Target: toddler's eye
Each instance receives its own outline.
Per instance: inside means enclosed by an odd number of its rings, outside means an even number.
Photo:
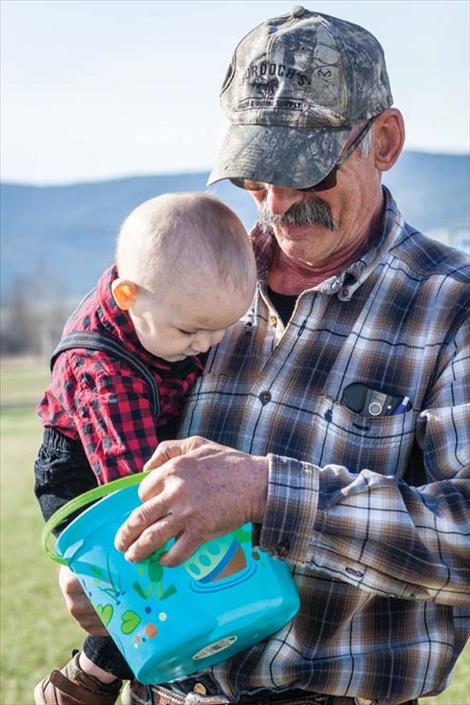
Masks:
[[[193,332],[191,331],[187,331],[180,329],[177,330],[181,333],[181,334],[189,336],[193,334]]]

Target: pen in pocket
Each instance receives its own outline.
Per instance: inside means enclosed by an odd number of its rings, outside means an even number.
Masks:
[[[397,415],[405,413],[410,409],[410,401],[409,397],[405,396],[395,410],[393,414],[393,415]]]

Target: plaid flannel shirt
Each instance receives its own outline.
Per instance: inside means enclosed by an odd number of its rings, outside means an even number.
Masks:
[[[118,274],[114,265],[103,273],[95,290],[84,299],[65,324],[64,333],[97,331],[119,342],[126,351],[142,362],[153,375],[159,389],[160,403],[160,416],[155,420],[149,384],[128,363],[104,352],[77,348],[60,353],[55,363],[50,383],[37,408],[43,426],[55,428],[68,437],[81,441],[88,460],[99,484],[140,471],[157,446],[160,434],[171,421],[177,419],[181,413],[183,396],[201,372],[202,364],[197,357],[189,358],[181,362],[170,363],[149,353],[140,344],[128,313],[118,309],[111,292],[111,284]]]
[[[439,692],[449,684],[449,674],[465,643],[470,626],[470,259],[465,255],[427,238],[405,223],[386,188],[383,232],[369,252],[342,273],[299,295],[293,315],[285,328],[267,296],[267,274],[274,246],[272,234],[256,227],[253,236],[261,281],[252,309],[244,320],[232,327],[217,348],[211,351],[205,371],[190,393],[180,436],[197,434],[250,453],[269,456],[270,470],[267,505],[261,532],[261,547],[289,562],[301,597],[301,610],[293,621],[269,639],[209,670],[224,691],[232,697],[266,688],[296,687],[320,693],[359,697],[385,705]],[[411,399],[411,409],[399,415],[364,417],[341,404],[343,390],[353,382]]]

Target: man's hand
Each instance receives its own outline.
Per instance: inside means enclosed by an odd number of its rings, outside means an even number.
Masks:
[[[133,511],[126,522],[120,527],[115,540],[116,548],[126,552],[126,558],[133,563],[142,560],[175,536],[177,542],[160,558],[162,565],[175,566],[184,561],[202,544],[217,536],[227,533],[247,522],[261,522],[264,514],[268,482],[268,458],[252,456],[198,437],[191,437],[186,439],[162,442],[145,466],[145,470],[156,469],[141,482],[139,494],[144,503]]]
[[[59,585],[65,601],[67,609],[83,629],[93,636],[110,636],[88,599],[75,574],[66,567],[61,566],[59,576]]]

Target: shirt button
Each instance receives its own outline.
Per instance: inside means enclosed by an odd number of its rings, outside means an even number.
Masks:
[[[259,393],[259,398],[262,404],[264,405],[271,401],[272,396],[270,392],[268,391],[263,391]]]
[[[279,543],[276,547],[276,552],[278,556],[282,558],[287,556],[289,552],[290,548],[290,545],[287,541]]]
[[[277,317],[273,315],[270,315],[269,318],[269,322],[272,327],[276,327],[277,323]]]
[[[207,694],[207,690],[205,686],[202,683],[198,682],[194,685],[193,692],[194,692],[201,695],[205,695]]]

